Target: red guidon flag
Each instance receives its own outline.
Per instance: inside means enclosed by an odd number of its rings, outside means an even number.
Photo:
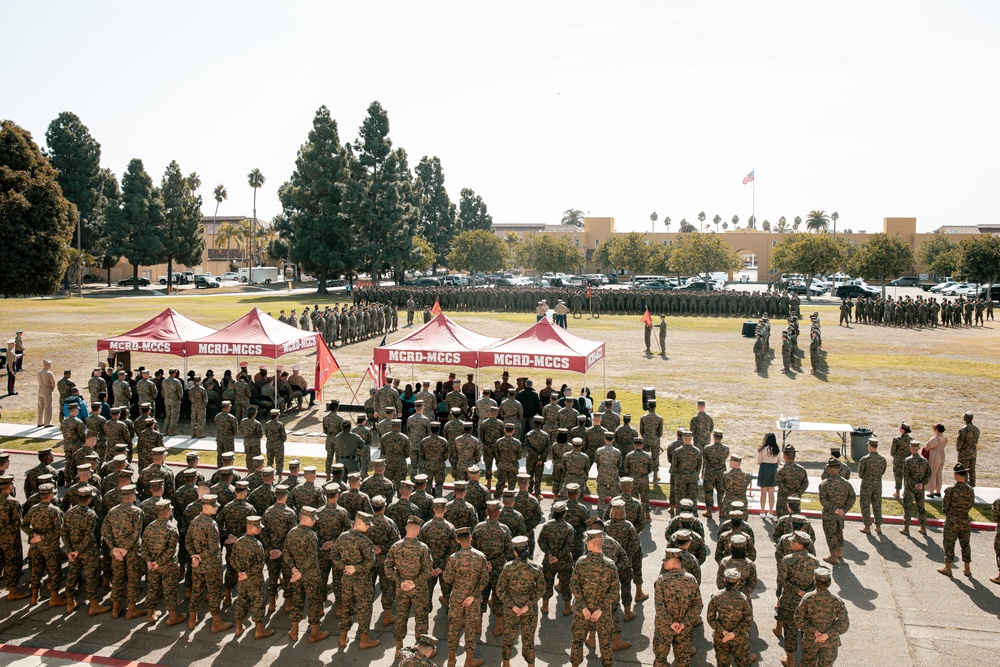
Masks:
[[[322,401],[322,388],[325,383],[340,367],[329,348],[321,336],[316,335],[317,348],[317,352],[314,383],[317,401]]]
[[[646,327],[650,327],[652,324],[652,319],[649,311],[647,307],[641,321]]]
[[[589,284],[587,288],[587,294],[586,292],[587,299],[590,299],[591,297],[591,287]]]
[[[438,299],[436,298],[433,306],[431,310],[432,315],[435,317],[443,312]]]

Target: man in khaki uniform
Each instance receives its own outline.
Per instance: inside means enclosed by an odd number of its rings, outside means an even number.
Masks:
[[[38,381],[38,392],[37,427],[50,427],[52,419],[52,399],[56,386],[54,375],[51,371],[52,363],[47,359],[43,361],[43,368],[37,373]]]

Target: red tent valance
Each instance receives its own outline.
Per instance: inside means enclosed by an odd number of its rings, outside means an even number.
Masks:
[[[534,325],[517,336],[499,342],[477,353],[480,367],[518,367],[563,370],[585,373],[595,364],[604,358],[605,346],[603,342],[590,341],[573,335],[563,328],[555,326],[546,318],[542,318]]]
[[[185,356],[185,343],[215,333],[215,329],[200,324],[183,316],[171,308],[167,308],[163,312],[136,328],[126,333],[97,341],[98,351],[121,352],[140,352],[159,353]]]
[[[477,367],[479,350],[499,342],[500,338],[484,336],[459,325],[442,313],[420,328],[394,343],[374,348],[374,363],[379,364],[391,364],[396,363],[445,365],[452,366]]]
[[[283,323],[265,313],[258,308],[254,308],[247,314],[221,330],[188,342],[184,345],[188,356],[204,355],[260,357],[276,359],[286,354],[316,348],[318,333],[300,330]]]

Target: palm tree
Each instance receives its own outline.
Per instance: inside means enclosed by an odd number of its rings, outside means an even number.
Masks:
[[[738,228],[739,220],[739,219],[738,215],[734,215],[731,220],[734,230]]]
[[[222,201],[227,200],[228,196],[227,190],[223,184],[219,184],[214,189],[214,197],[217,204],[214,217],[218,218],[218,210]],[[218,230],[218,224],[212,224],[213,234],[213,248],[214,246],[214,237]]]
[[[575,226],[573,227],[583,228],[585,216],[584,212],[578,209],[567,209],[564,213],[560,221],[562,225]]]
[[[255,227],[257,219],[256,212],[256,191],[265,183],[265,178],[259,168],[254,168],[248,175],[248,182],[253,191],[253,217],[251,221],[251,238],[255,235],[253,228]],[[250,250],[251,262],[256,249],[255,246],[251,246]],[[252,274],[249,281],[252,285]]]
[[[715,224],[717,232],[719,231],[719,227],[722,220],[720,215],[716,214],[713,219],[713,223]]]
[[[832,219],[833,225],[833,230],[834,238],[836,238],[836,226],[839,219],[839,213],[835,211],[830,216],[831,221]]]
[[[801,216],[796,216],[794,219],[792,228],[794,231],[798,231],[801,225],[802,221],[802,220]]]
[[[704,222],[706,218],[706,214],[702,210],[697,216],[697,217],[699,221],[699,231],[702,231],[702,227]]]
[[[672,222],[670,217],[666,215],[663,219],[663,222],[667,230],[667,233],[669,233],[671,222]]]
[[[765,232],[770,232],[771,230],[771,223],[767,220],[765,219],[762,224],[762,230]]]
[[[722,224],[722,228],[724,231],[728,229],[729,225],[729,223],[727,222],[723,222]]]
[[[830,220],[827,214],[821,210],[811,210],[806,218],[806,226],[807,230],[819,233],[820,232],[825,232],[828,230]]]
[[[752,215],[748,218],[747,225],[748,229],[755,229],[756,227],[756,219],[754,215]]]
[[[783,234],[787,232],[788,227],[786,219],[784,216],[781,216],[778,221],[776,232]]]
[[[694,225],[686,221],[686,219],[682,219],[679,226],[679,233],[690,233],[698,231],[694,226]]]
[[[508,232],[504,239],[504,241],[508,248],[509,256],[513,266],[516,266],[515,250],[520,241],[520,237],[514,232]]]
[[[232,264],[231,255],[232,244],[235,239],[237,245],[239,251],[243,237],[243,231],[239,225],[228,222],[220,226],[216,236],[216,243],[225,243],[227,247],[227,260]]]
[[[658,219],[658,215],[655,211],[650,214],[651,226],[651,231],[655,231],[655,223]]]

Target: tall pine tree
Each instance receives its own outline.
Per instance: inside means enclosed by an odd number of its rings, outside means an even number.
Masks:
[[[65,197],[76,206],[80,218],[81,246],[83,251],[96,257],[101,256],[107,243],[101,199],[103,179],[100,163],[101,147],[77,115],[71,112],[61,112],[49,125],[46,132],[47,149],[45,153],[57,172],[57,179]]]
[[[406,223],[408,202],[404,201],[400,170],[400,154],[393,150],[389,132],[389,120],[386,112],[379,102],[375,101],[368,107],[368,115],[361,125],[358,138],[351,152],[356,158],[353,164],[353,176],[349,190],[351,216],[357,226],[356,250],[367,258],[373,282],[377,284],[385,269],[392,266],[392,239]]]
[[[445,185],[445,179],[439,158],[425,156],[420,161],[415,170],[418,177],[417,183],[420,196],[419,225],[422,235],[434,249],[435,255],[432,268],[436,269],[439,264],[446,264],[453,239],[461,230],[457,225],[456,208],[449,197]]]
[[[485,230],[491,230],[493,223],[493,218],[488,212],[484,200],[470,188],[462,188],[460,195],[459,214],[458,219],[462,231]]]
[[[200,186],[200,178],[193,172],[185,177],[176,161],[171,161],[167,167],[161,182],[160,194],[163,202],[163,212],[160,236],[164,249],[164,257],[167,264],[167,285],[169,294],[171,285],[174,262],[190,267],[200,264],[205,246],[201,215],[202,197],[195,193]]]
[[[108,217],[120,206],[121,192],[116,175],[109,168],[103,168],[101,172],[102,181],[101,194],[99,202],[99,211],[103,242],[94,256],[98,264],[106,273],[107,285],[111,287],[111,276],[110,271],[118,262],[120,256],[113,251],[108,234],[107,225]]]
[[[349,277],[361,264],[355,245],[356,231],[349,214],[347,199],[352,173],[350,155],[340,143],[337,124],[326,106],[321,106],[314,116],[313,127],[298,153],[295,170],[288,181],[278,189],[283,212],[273,220],[278,237],[271,247],[272,255],[290,258],[301,269],[318,276],[318,293],[326,293],[326,278],[344,274]]]
[[[133,267],[134,289],[138,289],[138,270],[140,266],[149,266],[162,262],[166,255],[159,229],[163,215],[163,203],[159,193],[153,186],[152,179],[145,170],[141,159],[132,159],[122,177],[120,206],[109,212],[107,226],[111,253],[125,258]]]
[[[0,236],[8,246],[7,261],[0,262],[0,291],[5,297],[51,294],[57,289],[67,267],[70,240],[75,229],[76,215],[75,207],[64,196],[57,180],[56,172],[27,131],[7,119],[0,123]]]

